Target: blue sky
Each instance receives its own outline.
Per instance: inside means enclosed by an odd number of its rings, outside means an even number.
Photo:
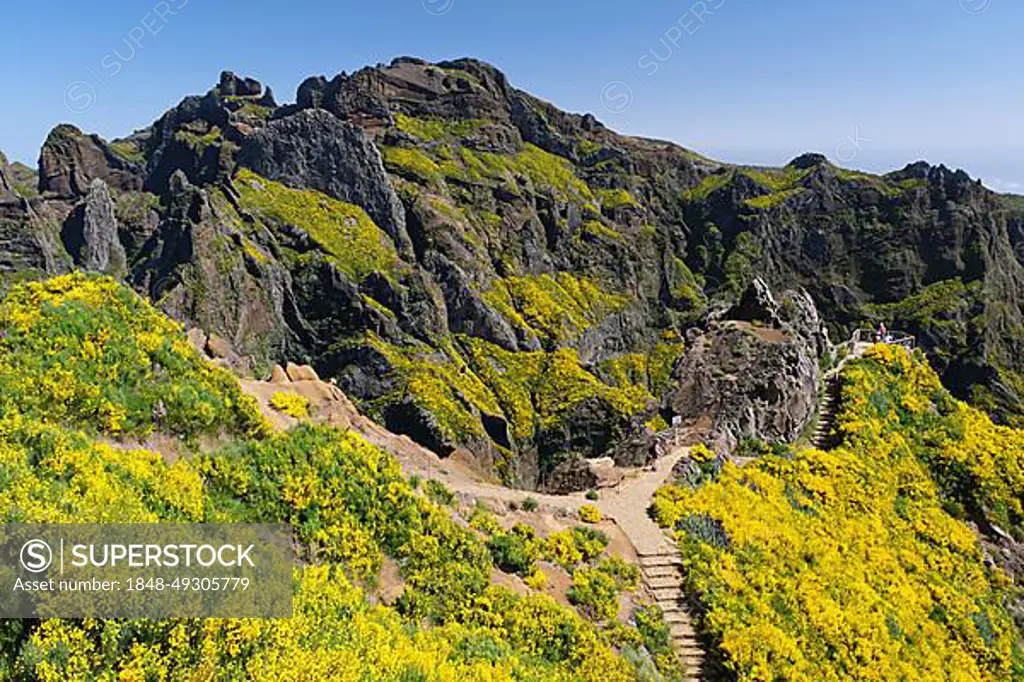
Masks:
[[[205,92],[225,67],[272,85],[279,101],[293,101],[296,86],[309,74],[332,75],[407,54],[433,59],[475,56],[500,66],[514,84],[572,111],[589,111],[621,132],[669,139],[724,161],[779,165],[805,150],[821,151],[843,166],[886,171],[920,158],[965,169],[994,188],[1024,192],[1024,128],[1019,124],[1024,95],[1016,69],[1024,56],[1024,3],[1007,0],[705,0],[701,2],[540,0],[311,0],[228,2],[209,0],[117,0],[107,3],[14,3],[6,9],[2,30],[6,65],[0,73],[0,150],[33,166],[48,129],[60,122],[69,122],[112,138],[148,124],[186,95]]]

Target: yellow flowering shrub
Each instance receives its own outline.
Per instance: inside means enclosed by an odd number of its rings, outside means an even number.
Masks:
[[[546,573],[539,569],[535,569],[533,573],[524,579],[525,584],[532,589],[540,591],[545,589],[548,583],[548,579]]]
[[[605,572],[593,568],[583,567],[574,571],[572,584],[567,595],[571,603],[578,605],[586,616],[594,620],[605,621],[615,620],[618,610],[618,604],[617,600],[619,588],[614,578]]]
[[[18,412],[56,422],[73,423],[110,434],[144,434],[156,429],[189,437],[208,432],[255,433],[264,426],[254,402],[243,394],[232,375],[204,361],[193,349],[178,326],[132,292],[107,278],[73,274],[14,286],[0,303],[0,405],[0,416]]]
[[[706,445],[699,443],[690,448],[689,455],[694,461],[700,463],[713,461],[715,459],[715,455]]]
[[[602,517],[600,512],[596,506],[589,504],[585,504],[580,507],[579,512],[579,516],[580,520],[586,523],[590,523],[595,524],[601,521]]]
[[[708,608],[703,625],[718,641],[725,664],[741,680],[960,680],[981,682],[1024,678],[1016,643],[1019,636],[1006,609],[1005,575],[984,563],[978,541],[971,529],[954,516],[976,504],[1013,528],[1015,501],[1024,490],[1017,479],[1023,455],[1020,433],[993,425],[984,415],[949,397],[924,361],[894,347],[878,347],[844,373],[841,447],[828,452],[809,449],[788,457],[770,455],[741,469],[727,463],[716,480],[696,488],[669,486],[659,491],[653,509],[658,522],[677,529],[690,588]]]
[[[296,419],[301,419],[309,417],[310,402],[308,398],[292,393],[278,391],[271,395],[270,404],[274,409],[280,412]]]
[[[560,531],[548,535],[543,544],[543,553],[545,558],[564,567],[570,568],[582,561],[582,554],[575,543],[570,532]]]
[[[19,416],[0,419],[0,523],[149,523],[163,519],[178,522],[197,522],[204,518],[203,481],[192,465],[184,459],[169,465],[159,454],[142,450],[126,450],[91,441],[82,435],[59,427],[26,420]]]
[[[514,600],[506,594],[481,599],[479,611],[466,615],[471,625],[453,624],[437,628],[417,628],[406,623],[391,609],[370,606],[362,591],[330,566],[316,566],[298,572],[294,618],[281,620],[45,621],[27,638],[32,655],[21,657],[13,666],[16,679],[227,680],[231,679],[362,682],[366,680],[424,680],[450,682],[510,682],[520,680],[627,682],[635,679],[628,664],[601,641],[599,635],[566,610],[544,597]],[[545,657],[552,650],[563,660],[578,659],[578,665],[560,664]]]
[[[215,368],[195,353],[178,327],[129,291],[106,279],[73,275],[14,287],[0,303],[0,506],[4,522],[284,522],[292,525],[302,568],[295,573],[295,617],[281,620],[0,620],[0,679],[77,680],[478,680],[492,682],[531,680],[628,682],[662,653],[644,648],[640,635],[611,634],[543,595],[523,597],[491,585],[492,551],[476,532],[453,517],[454,511],[415,492],[394,458],[352,433],[306,423],[285,434],[272,434],[232,375]],[[183,437],[186,446],[205,434],[221,437],[219,449],[174,458],[117,444],[119,435],[139,438],[157,430]],[[596,529],[577,528],[550,544],[570,565],[595,559],[608,544]],[[374,589],[385,555],[397,562],[405,588],[394,607],[373,606],[365,590]],[[507,532],[523,543],[509,542],[505,557],[529,565],[549,547],[524,526]],[[492,519],[480,513],[473,526],[493,529]],[[661,662],[667,680],[678,679],[670,662]],[[618,568],[594,570],[617,581]],[[530,579],[537,588],[544,574],[534,569]]]

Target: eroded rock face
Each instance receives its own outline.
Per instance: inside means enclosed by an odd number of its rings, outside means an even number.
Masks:
[[[693,338],[686,353],[676,366],[662,405],[664,415],[671,420],[679,416],[684,425],[703,431],[706,439],[721,454],[730,453],[742,439],[756,439],[768,442],[791,442],[796,440],[815,414],[821,377],[818,361],[828,342],[816,311],[806,292],[787,292],[777,310],[785,308],[791,311],[791,319],[783,320],[779,311],[774,327],[743,320],[725,320]],[[756,281],[741,298],[745,301],[760,301],[764,306],[775,299],[763,284]],[[762,319],[766,310],[754,309],[756,319]],[[754,310],[741,304],[739,310]]]
[[[6,157],[0,152],[0,218],[6,217],[10,219],[26,217],[27,209],[26,203],[15,188],[12,170],[8,165]]]
[[[285,354],[298,358],[304,357],[295,338],[305,325],[296,311],[290,276],[286,268],[267,259],[262,259],[239,247],[242,237],[237,223],[229,219],[227,205],[212,200],[210,191],[192,185],[182,171],[170,178],[164,209],[152,236],[128,256],[131,263],[129,280],[134,287],[159,302],[160,307],[172,317],[208,331],[211,338],[220,337],[236,351],[241,362],[231,362],[248,373],[259,367],[269,367],[273,360]]]
[[[38,275],[60,273],[66,269],[68,259],[60,247],[57,225],[67,213],[67,208],[63,205],[52,208],[40,205],[37,200],[37,177],[31,170],[19,163],[11,164],[0,151],[0,275],[17,273]]]
[[[61,249],[55,234],[37,220],[30,218],[10,220],[0,217],[0,274],[58,274],[67,268],[65,261],[60,255]]]
[[[737,305],[726,314],[727,319],[763,324],[769,326],[777,326],[781,325],[780,308],[767,284],[758,276],[741,296]]]
[[[90,184],[89,190],[84,202],[72,214],[65,223],[62,232],[62,240],[65,247],[79,267],[90,272],[100,272],[117,276],[124,276],[126,265],[126,256],[125,251],[119,239],[119,225],[115,214],[116,209],[108,188],[103,180],[96,178]]]
[[[141,190],[143,183],[142,168],[114,154],[103,140],[94,135],[88,136],[72,125],[59,125],[51,132],[43,146],[39,159],[40,191],[61,199],[76,199],[86,195],[94,178],[104,180],[107,184],[120,190],[131,191]]]
[[[13,194],[14,190],[8,176],[10,172],[8,169],[8,160],[4,154],[0,151],[0,197],[4,194]]]
[[[408,251],[410,244],[405,225],[405,215],[400,201],[389,181],[379,152],[360,127],[343,121],[323,110],[304,110],[287,117],[271,121],[266,128],[245,139],[238,161],[262,176],[296,188],[314,189],[345,202],[360,206],[404,249]]]

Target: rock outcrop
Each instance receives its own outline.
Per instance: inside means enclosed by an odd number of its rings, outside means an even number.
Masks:
[[[12,171],[5,156],[0,152],[0,218],[7,216],[8,218],[21,217],[25,215],[27,209],[26,202],[16,188]]]
[[[776,327],[781,325],[780,308],[767,284],[758,276],[743,293],[737,305],[726,313],[726,319],[742,321]]]
[[[64,224],[62,231],[62,242],[77,266],[87,271],[104,273],[119,277],[126,273],[126,254],[119,238],[119,226],[116,216],[116,208],[106,184],[101,178],[95,178],[91,183],[83,204],[76,209]]]
[[[693,338],[685,354],[674,369],[662,406],[663,415],[671,422],[681,418],[682,425],[702,432],[704,438],[721,456],[732,452],[743,438],[772,442],[794,442],[814,417],[821,379],[819,361],[827,346],[827,338],[813,305],[805,292],[787,292],[779,305],[763,282],[755,281],[745,292],[735,313],[745,313],[754,320],[724,320],[714,324],[710,330]],[[770,327],[759,322],[767,319],[775,320]],[[788,319],[784,317],[783,308],[790,313]]]
[[[31,170],[20,164],[10,164],[4,155],[0,152],[0,275],[13,275],[24,276],[48,273],[55,274],[64,270],[68,259],[59,245],[57,222],[66,212],[65,207],[57,207],[52,212],[38,202],[37,176]]]
[[[39,190],[43,193],[61,199],[79,199],[87,194],[93,180],[99,179],[120,190],[133,191],[141,190],[143,182],[143,169],[138,165],[116,154],[105,141],[94,135],[86,135],[76,127],[69,125],[60,125],[53,129],[44,144],[39,159]]]

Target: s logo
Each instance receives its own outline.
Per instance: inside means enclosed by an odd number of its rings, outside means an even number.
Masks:
[[[52,562],[52,551],[48,543],[42,540],[35,539],[27,542],[23,545],[20,554],[20,560],[23,567],[28,571],[32,573],[39,573],[46,570]]]

